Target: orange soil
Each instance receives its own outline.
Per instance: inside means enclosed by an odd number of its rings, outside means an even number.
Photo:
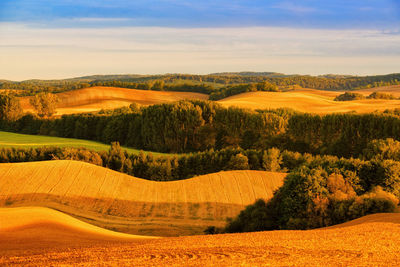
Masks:
[[[375,214],[359,219],[357,223],[351,222],[332,229],[325,228],[321,229],[304,231],[274,231],[238,234],[228,234],[209,236],[198,236],[150,239],[140,239],[122,240],[118,238],[112,239],[90,235],[84,232],[74,232],[69,225],[54,222],[45,224],[27,224],[18,228],[0,230],[0,265],[33,265],[37,266],[52,265],[95,265],[120,266],[124,265],[139,266],[318,266],[398,266],[398,256],[400,252],[400,214]],[[0,212],[0,218],[5,214]]]
[[[83,89],[65,92],[57,94],[60,102],[59,102],[56,115],[98,111],[102,109],[112,109],[127,106],[133,103],[137,103],[143,105],[149,105],[176,101],[186,99],[200,99],[204,100],[208,99],[208,95],[199,93],[185,92],[158,91],[130,89],[111,87],[91,87]],[[30,97],[22,97],[20,101],[24,111],[33,111],[32,107],[29,102]]]
[[[400,100],[378,100],[370,99],[350,101],[335,101],[333,100],[335,96],[344,92],[325,91],[309,89],[303,89],[284,92],[248,92],[226,98],[218,101],[222,105],[227,107],[232,106],[238,106],[244,108],[259,109],[291,108],[299,111],[323,114],[339,112],[350,112],[355,111],[360,113],[373,112],[377,110],[382,111],[386,109],[400,108]],[[368,91],[364,91],[364,94],[369,95]],[[372,92],[377,90],[371,89]]]
[[[258,171],[232,171],[215,173],[181,181],[159,182],[144,180],[90,164],[76,161],[50,161],[40,162],[0,164],[0,206],[43,206],[57,209],[99,226],[129,233],[151,235],[171,236],[201,233],[208,225],[223,226],[227,217],[234,217],[247,205],[252,203],[259,198],[269,199],[273,195],[273,191],[280,187],[286,174]]]

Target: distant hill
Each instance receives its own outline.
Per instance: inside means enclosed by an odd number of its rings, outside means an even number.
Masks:
[[[221,72],[219,73],[212,73],[208,75],[212,75],[229,76],[235,75],[242,76],[255,76],[253,77],[261,76],[274,78],[272,77],[282,77],[299,76],[297,75],[289,75],[281,73],[273,72]]]

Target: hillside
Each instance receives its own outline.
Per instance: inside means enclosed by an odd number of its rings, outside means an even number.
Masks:
[[[108,169],[77,161],[48,161],[42,162],[0,164],[0,206],[39,206],[53,208],[99,226],[124,232],[136,234],[168,236],[201,233],[208,225],[223,226],[227,217],[234,217],[247,205],[252,203],[259,198],[272,198],[273,191],[282,185],[285,174],[259,171],[233,171],[223,172],[201,176],[186,180],[167,182],[157,182],[136,178]]]
[[[245,108],[257,109],[278,108],[292,108],[299,111],[323,114],[338,112],[350,112],[354,111],[362,113],[388,109],[398,108],[400,105],[400,100],[361,100],[340,102],[332,100],[338,95],[345,91],[330,91],[311,89],[301,89],[284,92],[249,92],[231,96],[221,100],[217,101],[224,106],[237,106]],[[64,92],[57,94],[60,100],[57,110],[57,115],[88,112],[98,111],[102,109],[112,109],[130,105],[132,103],[137,103],[143,105],[148,105],[178,101],[184,99],[199,99],[204,100],[208,99],[208,95],[199,93],[187,92],[159,91],[129,89],[113,87],[100,87],[100,86]],[[354,91],[367,96],[373,92],[383,92],[391,94],[396,97],[400,97],[400,85],[395,85]],[[29,102],[30,97],[21,97],[20,101],[24,111],[34,112]]]
[[[373,112],[377,110],[382,111],[388,109],[400,108],[400,100],[380,100],[370,99],[350,101],[334,101],[335,96],[344,92],[336,91],[325,91],[309,89],[303,89],[284,92],[249,92],[236,95],[217,101],[225,107],[234,106],[238,106],[244,108],[259,109],[291,108],[299,111],[323,114],[339,112],[350,112],[355,111],[360,113]],[[365,91],[363,93],[367,95],[376,90],[371,88],[371,91]]]
[[[110,149],[110,145],[105,144],[98,142],[80,139],[70,138],[64,138],[51,136],[31,135],[0,131],[0,148],[36,148],[45,146],[68,147],[79,148],[83,147],[91,150],[98,151],[107,151]],[[139,154],[140,150],[135,149],[126,147],[121,148],[129,153],[135,154]],[[162,153],[156,152],[151,152],[152,156],[153,155],[158,156],[168,156],[173,154]],[[150,153],[150,152],[146,151],[142,151],[146,154]]]
[[[360,93],[366,96],[374,92],[381,92],[389,94],[391,94],[396,97],[400,97],[400,85],[393,85],[391,86],[385,86],[373,88],[367,89],[355,90],[354,92]]]
[[[130,235],[111,231],[81,221],[56,210],[40,207],[22,207],[18,208],[0,208],[0,240],[12,237],[13,239],[17,239],[28,243],[35,244],[35,247],[39,246],[60,245],[68,245],[72,241],[78,240],[82,243],[86,242],[101,241],[127,241],[141,239],[149,239],[152,237]],[[11,243],[6,243],[9,250]],[[14,244],[17,249],[19,244]],[[26,232],[30,233],[28,236]]]
[[[199,99],[204,100],[208,99],[208,95],[198,93],[188,92],[156,91],[130,89],[111,87],[92,87],[83,89],[70,91],[57,94],[59,102],[57,110],[57,115],[88,112],[98,111],[102,109],[112,109],[127,106],[133,103],[137,103],[143,105],[149,105],[176,101],[186,99]],[[30,97],[22,97],[20,101],[24,111],[33,111],[32,107],[29,102]]]
[[[35,225],[18,230],[0,230],[0,265],[64,265],[103,265],[122,266],[127,265],[142,266],[207,266],[211,264],[218,266],[311,266],[397,266],[400,249],[400,214],[376,214],[358,219],[359,223],[349,223],[344,227],[332,229],[322,229],[302,231],[275,231],[233,234],[152,239],[131,239],[130,241],[117,239],[101,241],[98,237],[88,240],[85,235],[78,236],[68,228],[57,228],[54,223],[43,225]],[[0,210],[0,221],[4,219],[5,213]],[[33,209],[28,215],[35,214]],[[45,216],[52,212],[47,210]],[[66,227],[69,222],[63,223]]]

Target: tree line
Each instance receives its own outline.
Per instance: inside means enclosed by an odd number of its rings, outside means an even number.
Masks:
[[[343,157],[358,157],[372,140],[391,138],[395,140],[400,140],[400,117],[395,111],[382,113],[358,114],[336,114],[320,115],[297,112],[289,109],[261,110],[255,111],[233,107],[225,108],[217,103],[208,101],[193,100],[142,107],[134,104],[129,107],[118,109],[110,112],[64,115],[58,118],[43,118],[30,114],[22,116],[10,115],[12,110],[17,109],[10,101],[6,106],[11,108],[10,112],[1,109],[0,130],[31,134],[36,134],[92,140],[108,143],[117,141],[122,145],[144,150],[172,153],[183,153],[203,151],[210,149],[219,150],[224,148],[267,149],[273,147],[285,150],[324,155],[328,154]]]
[[[145,150],[164,152],[186,152],[203,151],[209,149],[220,149],[225,147],[260,148],[265,146],[265,142],[285,131],[285,119],[272,112],[262,113],[239,108],[225,108],[216,103],[205,101],[180,101],[174,103],[154,105],[146,107],[140,107],[133,105],[125,109],[119,109],[120,112],[107,113],[64,115],[59,118],[41,118],[31,114],[25,115],[16,120],[0,119],[0,129],[15,132],[94,140],[106,143],[117,141],[123,145]]]
[[[0,162],[22,162],[52,160],[78,160],[102,166],[137,177],[159,181],[187,179],[194,176],[218,172],[225,170],[259,170],[289,172],[293,172],[302,168],[314,169],[319,168],[330,174],[334,173],[345,177],[357,194],[362,194],[372,190],[377,185],[400,198],[400,163],[399,159],[400,151],[400,142],[389,139],[384,140],[374,140],[365,151],[362,158],[341,158],[327,155],[323,156],[295,152],[273,148],[262,150],[231,148],[216,151],[212,150],[181,155],[163,156],[154,156],[150,153],[131,154],[123,151],[118,143],[113,143],[108,151],[95,152],[84,148],[73,148],[45,147],[28,149],[14,148],[0,148]],[[387,146],[393,144],[391,152],[386,151]]]
[[[183,91],[188,91],[209,94],[215,93],[214,98],[219,98],[223,95],[229,95],[236,91],[242,91],[237,88],[231,88],[231,85],[241,85],[246,84],[251,87],[254,84],[267,83],[280,88],[287,88],[293,86],[325,90],[351,90],[384,86],[396,85],[400,84],[400,74],[395,74],[371,76],[319,76],[297,75],[276,75],[262,74],[263,75],[252,74],[244,75],[232,73],[234,74],[219,74],[199,75],[177,74],[155,75],[146,76],[140,75],[126,75],[90,76],[86,77],[62,80],[30,80],[19,82],[5,81],[7,80],[0,81],[0,89],[9,89],[14,90],[19,96],[33,95],[40,92],[55,93],[85,88],[93,86],[110,86],[148,90]]]

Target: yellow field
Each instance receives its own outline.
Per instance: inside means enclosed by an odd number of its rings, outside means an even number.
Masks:
[[[370,99],[350,101],[334,101],[333,99],[342,92],[325,91],[309,89],[303,89],[284,92],[250,92],[232,96],[218,101],[222,105],[227,107],[232,106],[238,106],[243,108],[260,109],[291,108],[299,111],[323,114],[339,112],[350,112],[355,111],[360,113],[373,112],[377,110],[381,111],[388,109],[400,108],[400,100],[380,100]],[[390,91],[388,88],[375,88],[373,89],[354,91],[367,95],[374,91],[388,92],[394,94],[392,95],[400,96],[400,89],[397,87],[391,87]]]
[[[342,102],[332,100],[338,95],[344,93],[344,91],[327,91],[311,89],[301,89],[284,92],[250,92],[236,95],[217,101],[224,106],[237,106],[245,108],[256,109],[281,108],[283,107],[292,108],[299,111],[323,114],[338,112],[350,112],[355,111],[361,113],[372,112],[378,110],[392,109],[400,107],[400,100],[367,100],[346,101]],[[57,94],[60,100],[56,115],[98,111],[101,109],[112,109],[130,105],[132,103],[137,103],[143,105],[148,105],[171,102],[186,99],[196,99],[207,100],[209,96],[201,93],[141,90],[109,87],[91,87]],[[400,87],[399,85],[353,91],[367,96],[376,91],[390,93],[396,97],[400,97]],[[29,102],[29,97],[22,97],[20,100],[24,111],[34,112]]]
[[[67,234],[84,239],[88,238],[92,239],[107,240],[114,240],[148,239],[153,237],[132,235],[112,231],[89,224],[67,215],[61,212],[47,208],[39,207],[21,207],[17,208],[0,208],[0,221],[1,231],[5,232],[22,232],[31,228],[50,226],[46,228],[50,230],[53,228],[65,229],[68,231],[62,231],[61,234]],[[60,242],[65,242],[65,239],[59,236]],[[40,234],[46,235],[46,230]]]
[[[208,99],[208,95],[198,93],[186,92],[157,91],[129,89],[112,87],[91,87],[83,89],[65,92],[57,94],[60,102],[59,102],[56,115],[98,111],[102,109],[112,109],[127,106],[133,103],[137,103],[143,105],[148,105],[164,103],[187,99],[200,99],[204,100]],[[30,97],[22,97],[20,100],[24,111],[33,111],[32,107],[29,102]]]
[[[224,226],[226,218],[235,216],[247,205],[252,203],[259,198],[269,199],[273,196],[273,191],[280,187],[286,174],[257,171],[233,171],[223,172],[201,176],[181,181],[163,182],[150,181],[129,176],[112,170],[81,162],[73,161],[49,161],[40,162],[0,164],[0,207],[27,206],[39,206],[53,208],[74,216],[87,222],[103,227],[133,234],[145,235],[170,236],[196,234],[202,233],[207,226]]]
[[[386,86],[374,88],[368,89],[363,89],[355,91],[355,92],[360,93],[366,96],[374,92],[381,92],[391,94],[396,97],[400,97],[400,85],[394,85],[392,86]]]
[[[129,240],[125,238],[91,234],[84,231],[73,230],[69,225],[69,220],[65,223],[58,220],[45,223],[33,224],[28,221],[23,225],[17,228],[8,229],[0,228],[0,265],[32,265],[39,266],[60,265],[153,266],[398,266],[398,259],[400,251],[400,214],[375,214],[360,219],[355,223],[348,223],[332,229],[327,228],[304,231],[274,231],[238,234],[228,234],[209,236],[174,237],[154,239],[145,239],[138,237]],[[24,218],[28,216],[53,216],[52,211],[35,209],[19,209],[16,213]],[[4,212],[0,208],[0,221],[9,220],[8,209]]]

